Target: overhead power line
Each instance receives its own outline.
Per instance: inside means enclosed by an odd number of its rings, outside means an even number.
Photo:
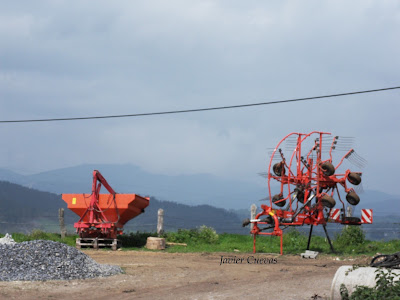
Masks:
[[[64,121],[91,120],[98,119],[120,118],[129,117],[140,117],[158,115],[162,115],[184,113],[199,112],[217,110],[240,108],[267,105],[287,103],[320,99],[337,97],[354,95],[358,94],[362,94],[380,92],[391,90],[400,89],[400,85],[396,87],[393,87],[377,89],[343,93],[327,95],[291,99],[247,104],[234,105],[202,108],[181,110],[165,111],[159,112],[139,113],[133,114],[111,115],[97,116],[75,117],[56,118],[36,119],[12,120],[0,120],[0,123],[18,123],[41,122]]]

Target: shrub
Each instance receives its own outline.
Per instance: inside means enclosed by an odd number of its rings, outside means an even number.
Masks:
[[[30,235],[30,239],[33,240],[44,240],[49,239],[49,234],[43,231],[38,229],[34,229],[31,233]]]
[[[360,226],[349,226],[344,228],[343,228],[341,232],[336,236],[336,240],[335,241],[337,246],[341,248],[345,248],[355,246],[359,246],[365,243],[365,234],[361,228]]]
[[[196,230],[194,229],[178,229],[178,231],[176,232],[170,232],[166,234],[167,240],[171,242],[183,243],[187,243],[193,241],[196,237]]]
[[[199,232],[199,236],[198,237],[200,241],[211,244],[214,244],[218,242],[219,237],[215,230],[213,228],[202,225],[198,231]]]
[[[185,243],[198,243],[215,244],[219,241],[219,236],[213,228],[203,225],[197,229],[180,229],[176,232],[171,232],[166,235],[168,241],[172,242]]]
[[[138,231],[139,232],[134,233],[132,232],[128,234],[124,234],[117,237],[120,239],[123,247],[141,247],[145,246],[148,237],[156,237],[158,233],[150,233],[144,232],[142,233]]]

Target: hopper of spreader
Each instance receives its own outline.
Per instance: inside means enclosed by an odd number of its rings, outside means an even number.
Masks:
[[[134,194],[115,194],[114,196],[111,194],[100,194],[97,205],[109,222],[114,223],[116,228],[121,228],[130,220],[140,215],[149,204],[149,198]],[[90,205],[91,195],[89,194],[62,194],[62,198],[67,204],[69,209],[71,210],[80,217],[83,217],[80,222],[89,223],[90,214],[86,213],[87,210]]]
[[[74,224],[80,239],[94,239],[96,245],[99,238],[104,239],[112,239],[116,241],[117,235],[122,234],[123,226],[130,220],[143,213],[145,208],[149,205],[150,197],[143,197],[136,194],[120,194],[115,192],[98,170],[93,171],[92,194],[62,194],[62,198],[67,204],[68,208],[81,218]],[[101,194],[100,190],[103,185],[108,190],[109,194]],[[114,248],[118,247],[114,244]]]

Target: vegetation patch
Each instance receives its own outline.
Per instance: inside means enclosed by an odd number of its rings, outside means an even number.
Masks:
[[[380,268],[376,270],[376,285],[374,288],[363,286],[358,286],[355,290],[350,296],[347,288],[342,284],[340,288],[340,292],[342,300],[374,300],[379,299],[396,300],[400,300],[400,281],[396,281],[391,269],[384,269]]]
[[[171,252],[240,252],[249,253],[253,251],[253,236],[249,234],[247,235],[222,233],[218,235],[214,229],[203,225],[195,229],[180,229],[175,232],[168,232],[163,235],[167,242],[178,243],[184,243],[188,246],[174,245],[170,246],[164,251]],[[392,253],[397,252],[400,247],[400,240],[384,241],[370,241],[365,239],[365,235],[361,228],[357,226],[350,226],[344,229],[331,241],[336,251],[335,255],[346,255],[357,256],[362,254],[373,256],[377,253]],[[308,236],[293,228],[284,232],[283,239],[284,254],[298,254],[302,252],[306,249],[307,245]],[[17,242],[36,240],[40,239],[61,242],[71,246],[75,246],[75,239],[79,236],[75,235],[68,235],[62,240],[60,234],[50,233],[38,230],[34,230],[29,234],[13,233],[12,237]],[[144,249],[148,237],[155,237],[158,235],[154,232],[138,232],[125,233],[118,237],[122,242],[123,249],[127,250],[132,249]],[[257,253],[279,253],[280,249],[280,238],[273,236],[257,236]],[[313,236],[310,249],[321,253],[332,254],[328,243],[325,237],[317,236]]]

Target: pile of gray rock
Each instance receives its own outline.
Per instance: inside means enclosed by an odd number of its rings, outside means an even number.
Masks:
[[[38,240],[19,243],[0,243],[0,281],[33,281],[56,280],[65,280],[80,279],[109,276],[121,273],[121,268],[117,266],[99,264],[82,252],[74,248],[61,243],[50,241]]]

